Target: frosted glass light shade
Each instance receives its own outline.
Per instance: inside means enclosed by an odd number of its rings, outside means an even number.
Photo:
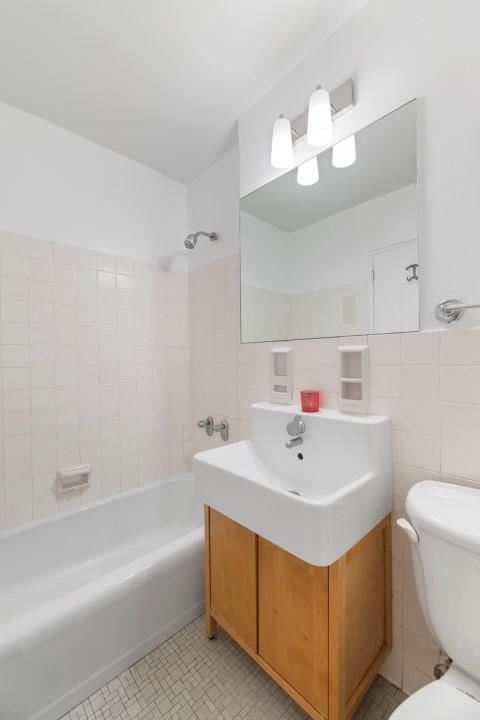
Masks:
[[[287,167],[292,164],[294,159],[293,152],[293,145],[290,121],[286,118],[281,116],[275,120],[273,126],[271,152],[271,165],[275,168],[281,169]]]
[[[307,141],[310,146],[315,147],[323,146],[327,144],[331,141],[333,133],[330,103],[330,97],[328,91],[323,88],[317,88],[311,95],[309,101],[307,128]]]
[[[354,164],[356,160],[356,147],[355,136],[351,135],[342,141],[333,146],[332,151],[332,165],[337,168],[345,168]]]
[[[305,186],[313,185],[318,182],[319,176],[317,157],[314,157],[309,160],[303,163],[298,167],[297,172],[297,180],[298,184]]]

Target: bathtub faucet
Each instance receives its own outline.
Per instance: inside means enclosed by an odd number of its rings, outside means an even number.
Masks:
[[[226,419],[216,425],[212,416],[207,416],[207,418],[198,421],[197,424],[199,428],[204,428],[208,436],[212,436],[214,432],[220,432],[221,437],[224,441],[228,441],[229,435],[229,424]]]

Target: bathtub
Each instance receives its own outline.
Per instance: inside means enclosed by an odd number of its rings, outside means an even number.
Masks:
[[[203,542],[202,509],[196,497],[194,482],[190,475],[181,474],[162,482],[131,491],[88,507],[0,533],[0,720],[55,720],[203,611]]]

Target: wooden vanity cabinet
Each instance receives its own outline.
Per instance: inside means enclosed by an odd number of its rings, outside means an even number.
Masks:
[[[215,611],[215,617],[222,626],[227,627],[253,651],[257,650],[257,539],[256,535],[244,527],[210,508],[209,515],[209,582],[210,608]],[[211,637],[215,631],[214,627],[213,632],[209,631]]]
[[[206,628],[209,637],[215,637],[218,622],[277,683],[315,720],[345,720],[352,716],[375,677],[391,645],[391,582],[390,517],[386,518],[345,555],[328,568],[310,565],[207,506],[205,510]]]
[[[273,668],[314,707],[327,717],[328,713],[328,568],[311,566],[262,538],[258,538],[258,654]]]

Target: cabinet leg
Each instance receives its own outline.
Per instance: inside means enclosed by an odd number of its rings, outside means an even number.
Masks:
[[[209,639],[214,639],[217,634],[217,623],[206,610],[205,617],[205,624],[206,634]]]

